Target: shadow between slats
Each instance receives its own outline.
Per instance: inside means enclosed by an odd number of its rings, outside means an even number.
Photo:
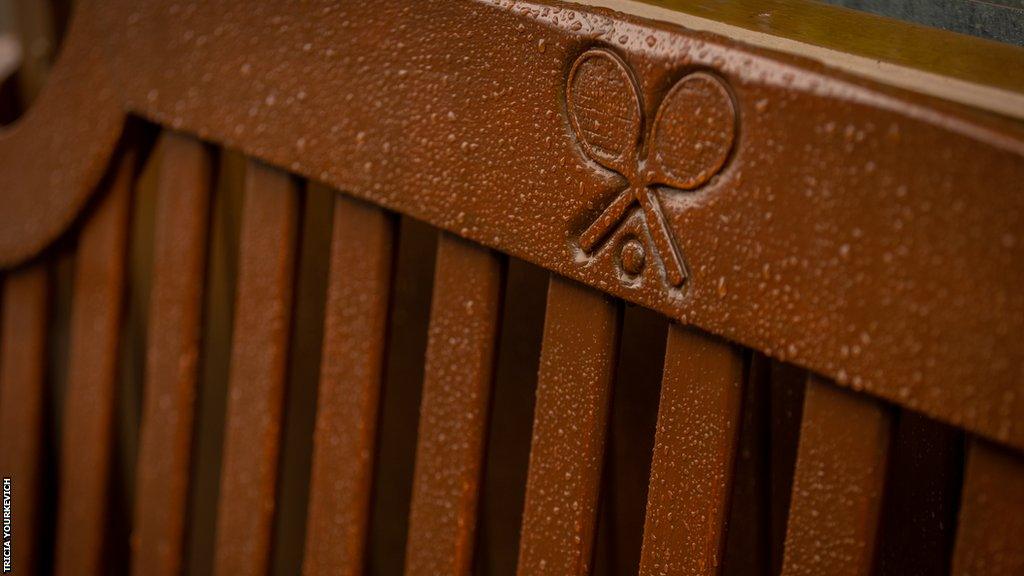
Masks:
[[[373,575],[398,575],[403,571],[422,384],[437,240],[437,230],[407,216],[400,219],[388,339],[384,383],[381,394],[374,470],[366,573]]]
[[[127,258],[125,297],[125,309],[120,334],[118,380],[116,393],[115,444],[112,458],[113,472],[111,479],[111,511],[108,519],[109,544],[107,569],[112,576],[129,574],[131,556],[130,541],[135,504],[136,461],[138,456],[139,430],[143,393],[147,335],[147,324],[152,278],[155,214],[158,170],[161,154],[157,139],[158,129],[151,126],[146,153],[140,154],[141,166],[133,190]]]
[[[882,519],[876,574],[880,576],[928,576],[949,574],[962,482],[964,459],[964,434],[955,428],[907,410],[898,410],[896,414]]]
[[[770,426],[772,417],[770,400],[771,372],[771,361],[762,354],[747,350],[746,369],[739,439],[734,466],[734,480],[729,512],[722,572],[723,576],[756,576],[769,574],[771,541],[770,536],[771,509],[770,505],[771,441]]]
[[[668,320],[659,314],[644,308],[626,304],[624,309],[617,367],[612,396],[602,484],[593,572],[596,576],[638,573],[659,399],[662,379]]]
[[[526,485],[528,461],[549,274],[545,270],[521,260],[509,257],[495,380],[493,389],[478,521],[475,574],[494,576],[511,576],[515,574]]]
[[[273,529],[271,575],[292,576],[300,573],[306,536],[307,506],[309,499],[314,428],[317,415],[317,403],[323,344],[328,277],[331,257],[332,222],[337,192],[322,185],[310,182],[306,186],[296,277],[294,314],[290,340],[291,357],[287,379],[281,448],[278,469],[277,512]]]
[[[202,357],[196,405],[196,419],[192,445],[193,459],[190,475],[190,493],[187,536],[185,573],[190,576],[209,576],[213,569],[216,517],[223,439],[237,275],[238,246],[245,171],[245,157],[236,151],[220,149],[216,162],[217,172],[211,200],[212,204],[204,307],[205,312],[202,330]]]

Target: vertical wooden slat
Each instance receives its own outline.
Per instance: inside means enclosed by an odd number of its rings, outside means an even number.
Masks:
[[[741,352],[730,344],[673,324],[669,331],[653,458],[641,560],[641,576],[717,574],[722,554],[737,441],[739,434],[743,383],[743,358]]]
[[[472,565],[478,492],[501,301],[502,265],[498,254],[443,233],[438,246],[417,447],[405,573],[414,576],[468,575]]]
[[[335,200],[329,278],[314,443],[303,574],[307,576],[355,576],[363,573],[372,473],[377,431],[378,404],[382,380],[396,229],[394,219],[380,209],[339,194]]]
[[[125,279],[130,199],[134,173],[134,155],[129,152],[120,158],[108,190],[95,212],[85,224],[80,236],[73,288],[68,381],[64,406],[64,421],[60,469],[72,472],[61,475],[56,567],[57,575],[98,575],[106,573],[107,567],[101,564],[107,525],[106,518],[112,453],[116,379]]]
[[[153,281],[148,322],[146,371],[137,473],[132,572],[136,576],[177,576],[181,570],[191,451],[192,430],[200,341],[200,328],[205,271],[211,159],[208,151],[200,141],[182,134],[164,133],[160,146],[153,265]]]
[[[959,527],[957,532],[952,573],[956,576],[1007,576],[1024,574],[1024,457],[994,446],[983,440],[974,439],[969,446],[961,503]]]
[[[299,209],[299,196],[295,181],[286,173],[251,160],[247,167],[245,196],[243,200],[238,277],[227,407],[215,554],[215,574],[222,576],[263,576],[269,567],[271,532],[275,504],[284,386],[287,370]]]
[[[549,287],[539,378],[517,573],[521,576],[548,575],[567,576],[588,574],[590,569],[596,512],[602,466],[609,400],[617,353],[620,315],[618,305],[602,294],[554,275]]]
[[[39,518],[42,444],[43,440],[47,317],[49,281],[46,266],[39,264],[6,275],[3,283],[2,328],[0,332],[0,475],[11,479],[12,537],[12,573],[34,574],[40,560],[36,555]]]
[[[887,408],[872,398],[860,396],[811,376],[807,384],[783,563],[783,574],[788,576],[829,574],[839,576],[867,575],[872,572],[891,434],[891,417]]]

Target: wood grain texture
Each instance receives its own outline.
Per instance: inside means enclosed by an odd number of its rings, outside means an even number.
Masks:
[[[487,249],[443,233],[438,243],[423,392],[421,406],[405,571],[406,576],[468,576],[473,565],[478,501],[489,402],[494,370],[501,305],[503,266],[501,257]]]
[[[111,459],[115,441],[114,433],[119,350],[123,317],[129,218],[136,156],[130,151],[117,160],[109,185],[96,209],[84,226],[79,239],[72,299],[70,356],[64,404],[64,425],[61,452],[61,468],[67,472],[60,477],[56,561],[56,573],[62,576],[106,574],[109,569],[102,561],[107,534],[108,497],[111,489]]]
[[[319,388],[303,570],[305,576],[356,576],[363,573],[368,526],[380,393],[382,384],[397,223],[383,210],[339,194],[335,198],[329,276]]]
[[[873,571],[891,432],[891,417],[887,408],[874,399],[852,394],[812,376],[807,385],[789,516],[782,573],[786,576],[830,574],[838,576],[866,576]]]
[[[201,142],[189,136],[166,131],[158,145],[161,156],[158,173],[152,284],[148,321],[145,377],[137,469],[135,516],[132,537],[132,575],[137,576],[177,576],[183,564],[183,540],[189,487],[194,409],[198,371],[203,293],[205,284],[206,248],[211,170],[211,155]]]
[[[736,451],[739,435],[743,390],[744,363],[742,352],[735,346],[674,324],[669,329],[647,508],[640,572],[641,576],[682,575],[718,575],[724,549]]]
[[[617,354],[620,313],[618,305],[606,296],[561,277],[552,276],[549,287],[529,465],[517,572],[518,576],[582,576],[590,573],[590,569],[607,425],[608,407]]]
[[[218,510],[214,573],[219,576],[264,576],[270,565],[272,523],[274,517],[285,383],[289,358],[289,344],[296,262],[300,199],[296,182],[286,173],[251,160],[247,166],[245,195],[242,208],[236,300]]]

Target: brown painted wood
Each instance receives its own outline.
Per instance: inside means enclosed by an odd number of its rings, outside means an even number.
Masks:
[[[148,323],[146,371],[137,468],[135,516],[132,539],[132,572],[134,576],[177,576],[183,564],[183,546],[192,442],[194,405],[199,357],[202,298],[205,282],[206,250],[211,164],[209,152],[201,142],[189,136],[166,131],[159,144],[160,160],[157,188],[152,286]]]
[[[318,398],[303,572],[305,576],[356,576],[363,573],[380,394],[382,379],[395,246],[396,224],[394,218],[377,208],[340,194],[335,197],[329,278]]]
[[[8,209],[0,214],[0,263],[20,262],[52,242],[80,210],[107,158],[125,110],[234,148],[641,305],[697,327],[999,442],[1024,449],[1024,384],[1014,368],[1024,356],[1024,340],[1001,337],[1024,330],[1024,272],[1021,267],[1023,197],[1015,193],[1024,177],[1024,131],[1018,122],[853,75],[811,60],[684,27],[582,5],[479,5],[468,0],[410,6],[407,0],[363,4],[215,2],[184,8],[156,0],[85,2],[66,46],[70,68],[58,65],[36,112],[0,136],[0,189]],[[592,120],[612,108],[576,108],[589,88],[622,108],[623,129]],[[604,159],[588,152],[587,126],[608,129]],[[385,33],[401,51],[366,51],[367,42]],[[819,52],[826,65],[843,61]],[[690,122],[699,107],[706,122]],[[701,138],[700,148],[678,145]]]
[[[0,329],[0,474],[11,479],[12,511],[12,566],[15,572],[33,575],[43,559],[37,557],[39,534],[42,462],[44,427],[47,325],[49,278],[46,266],[40,264],[6,274],[3,281],[2,325]]]
[[[674,325],[669,329],[647,508],[640,572],[642,576],[718,574],[724,549],[736,451],[739,435],[743,390],[744,362],[742,352],[734,346],[704,334]]]
[[[789,516],[782,573],[786,576],[830,574],[838,576],[857,576],[870,574],[873,570],[891,431],[889,409],[874,399],[853,394],[811,376],[807,385]]]
[[[129,151],[118,160],[108,189],[81,232],[75,265],[72,301],[69,370],[63,410],[64,418],[60,468],[66,472],[60,477],[56,559],[56,574],[63,576],[98,576],[109,573],[103,557],[108,525],[107,518],[114,433],[119,346],[121,341],[130,206],[135,174],[135,154]]]
[[[289,356],[289,344],[298,235],[300,199],[296,181],[286,173],[252,160],[247,165],[245,195],[242,208],[237,287],[218,513],[214,573],[219,576],[263,576],[269,568],[272,523],[275,507],[284,388]]]
[[[473,563],[479,490],[488,410],[495,362],[501,305],[503,264],[500,256],[487,249],[443,233],[438,243],[423,392],[421,406],[405,571],[408,576],[468,576]]]
[[[969,445],[952,571],[955,576],[1010,576],[1024,573],[1024,480],[1024,460],[1020,454],[1006,451],[982,440],[974,440]]]
[[[529,466],[517,572],[520,576],[561,575],[587,575],[590,568],[607,424],[609,398],[616,361],[620,315],[619,305],[606,296],[553,274],[549,288]]]
[[[86,0],[72,19],[55,64],[47,73],[48,59],[56,51],[49,25],[40,21],[45,2],[18,2],[34,13],[25,15],[36,21],[31,37],[51,43],[27,50],[28,75],[21,87],[25,98],[34,98],[30,109],[13,124],[0,128],[0,195],[4,209],[0,211],[0,268],[32,258],[54,241],[73,223],[97,188],[113,156],[125,119],[121,96],[114,88],[114,79],[102,40],[111,38],[109,14],[103,12],[104,1]]]
[[[139,19],[115,49],[129,107],[154,121],[180,126],[345,191],[739,343],[998,441],[1024,448],[1024,384],[1015,368],[1024,356],[1024,340],[998,336],[1024,331],[1024,270],[1021,266],[1024,196],[1015,193],[1024,177],[1024,129],[1017,124],[843,73],[812,61],[661,23],[584,6],[487,5],[467,1],[435,2],[411,10],[406,0],[340,5],[202,3],[183,18],[169,18],[164,3],[149,0],[133,7]],[[605,152],[588,154],[587,126],[602,126]],[[401,51],[366,51],[367,41],[386,33]],[[594,94],[608,97],[596,108],[574,106]],[[596,116],[622,114],[621,131]],[[587,235],[596,221],[605,237]]]

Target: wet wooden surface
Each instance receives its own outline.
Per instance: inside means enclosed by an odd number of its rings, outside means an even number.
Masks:
[[[100,575],[108,573],[109,567],[104,564],[109,525],[108,520],[113,451],[115,446],[115,418],[119,352],[124,304],[129,218],[136,165],[136,155],[130,151],[119,159],[96,212],[83,228],[78,245],[72,301],[71,339],[67,389],[65,393],[61,469],[75,472],[62,474],[61,481],[55,572],[60,575]]]
[[[285,382],[289,357],[289,343],[298,238],[300,195],[294,179],[286,173],[250,160],[247,164],[239,246],[239,262],[231,359],[218,510],[214,573],[219,576],[255,576],[265,574],[270,566],[272,525],[277,497],[277,481]]]
[[[320,375],[303,573],[307,576],[354,575],[363,574],[368,529],[374,454],[376,450],[377,427],[395,246],[396,221],[382,210],[339,195],[335,201],[331,253],[331,266],[325,315],[323,354]]]
[[[665,574],[711,575],[719,573],[722,562],[742,409],[744,361],[741,351],[731,345],[678,326],[669,329],[648,500],[640,574],[646,576]]]
[[[528,475],[517,573],[521,576],[559,575],[586,575],[590,570],[610,395],[618,345],[619,305],[605,296],[563,278],[552,276],[549,287]]]
[[[891,418],[888,408],[872,399],[855,396],[815,377],[811,377],[807,384],[786,537],[782,574],[786,576],[829,574],[854,576],[871,574],[874,566],[890,444]]]
[[[499,329],[503,280],[503,263],[500,255],[444,233],[439,239],[417,445],[405,570],[406,575],[429,576],[437,575],[468,576],[473,565],[480,480],[484,455],[483,450]]]
[[[203,294],[205,281],[209,193],[212,178],[210,153],[201,142],[189,136],[167,132],[159,145],[162,154],[157,179],[157,190],[152,290],[149,308],[144,392],[136,480],[136,497],[132,543],[132,572],[134,576],[171,576],[179,573],[183,564],[183,546],[192,446],[192,430],[198,373]]]

